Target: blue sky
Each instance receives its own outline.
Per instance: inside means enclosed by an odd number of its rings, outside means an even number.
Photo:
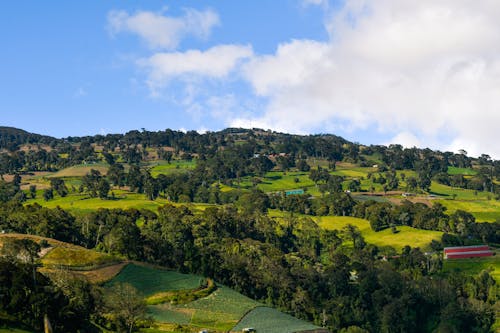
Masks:
[[[178,1],[18,1],[3,2],[0,14],[0,124],[59,137],[105,133],[121,133],[134,129],[162,130],[167,128],[193,130],[218,130],[230,126],[267,128],[294,133],[333,133],[361,143],[397,143],[455,151],[464,148],[473,156],[484,152],[499,158],[500,149],[496,143],[497,125],[500,121],[500,69],[499,4],[488,2],[472,5],[466,1],[442,0],[424,0],[412,3],[395,0],[374,0]]]

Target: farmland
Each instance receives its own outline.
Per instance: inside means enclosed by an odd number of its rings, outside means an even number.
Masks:
[[[188,303],[175,305],[171,303],[166,303],[148,306],[148,313],[157,321],[161,323],[174,323],[195,328],[206,328],[221,331],[227,331],[232,329],[246,313],[261,304],[242,295],[229,288],[219,285],[216,290],[207,296]],[[129,283],[139,290],[146,297],[160,292],[193,289],[197,288],[204,279],[199,276],[188,274],[183,274],[173,271],[133,264],[129,264],[111,281],[107,285],[122,282]],[[297,330],[315,328],[314,326],[269,308],[264,308],[264,311],[250,312],[250,320],[264,322],[268,326],[272,324],[273,318],[281,324],[287,323],[288,327],[293,327]]]
[[[149,267],[140,265],[129,264],[109,283],[114,283],[125,282],[130,284],[140,291],[145,296],[149,296],[163,291],[189,289],[193,289],[199,287],[203,279],[202,277],[193,275],[183,274],[174,271]]]
[[[305,322],[284,313],[282,313],[272,308],[264,307],[257,307],[248,313],[233,329],[235,331],[240,331],[248,327],[254,328],[257,332],[268,333],[289,333],[296,332],[319,329],[319,327]]]

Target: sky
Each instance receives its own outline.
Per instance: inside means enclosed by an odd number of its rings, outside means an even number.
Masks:
[[[0,12],[0,125],[18,127],[32,132],[60,137],[127,132],[134,129],[163,130],[167,128],[184,130],[213,131],[229,127],[260,128],[300,134],[332,133],[362,144],[398,144],[450,151],[466,150],[471,157],[485,153],[499,160],[500,147],[497,143],[500,114],[500,2],[496,0],[426,0],[412,1],[390,0],[317,0],[117,1],[37,1],[13,0],[3,2]]]

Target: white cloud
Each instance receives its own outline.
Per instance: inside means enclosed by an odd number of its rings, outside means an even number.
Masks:
[[[121,10],[117,11],[112,11],[108,13],[108,28],[111,34],[116,34],[120,32],[129,32],[137,35],[146,41],[149,47],[155,49],[176,49],[182,38],[190,35],[204,39],[210,35],[212,29],[219,24],[219,18],[217,13],[210,9],[200,11],[193,9],[184,9],[184,16],[178,17],[172,17],[166,16],[161,13],[146,11],[140,11],[131,15],[125,11]]]
[[[241,60],[251,57],[253,53],[251,46],[235,45],[220,45],[211,48],[205,51],[194,50],[190,50],[183,52],[157,53],[148,58],[139,60],[138,64],[148,72],[148,84],[153,91],[164,86],[173,78],[182,79],[188,81],[199,78],[207,78],[220,79],[226,77],[230,72],[234,70]]]
[[[296,132],[310,132],[318,128],[331,132],[341,129],[345,131],[367,130],[375,125],[378,131],[406,142],[442,149],[465,149],[472,154],[487,153],[500,158],[500,147],[496,143],[497,128],[500,123],[500,21],[500,1],[473,2],[465,0],[423,0],[410,2],[397,0],[347,0],[341,10],[333,13],[327,24],[331,39],[326,42],[296,40],[279,45],[275,54],[254,57],[243,69],[243,75],[251,83],[256,95],[270,100],[262,115],[233,119],[234,126],[246,124]]]

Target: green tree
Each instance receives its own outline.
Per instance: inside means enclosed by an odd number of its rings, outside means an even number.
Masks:
[[[131,284],[125,283],[117,283],[112,285],[112,287],[105,291],[104,300],[107,313],[112,322],[114,323],[119,331],[124,331],[133,332],[136,325],[140,320],[144,320],[146,317],[146,304],[142,295]]]

